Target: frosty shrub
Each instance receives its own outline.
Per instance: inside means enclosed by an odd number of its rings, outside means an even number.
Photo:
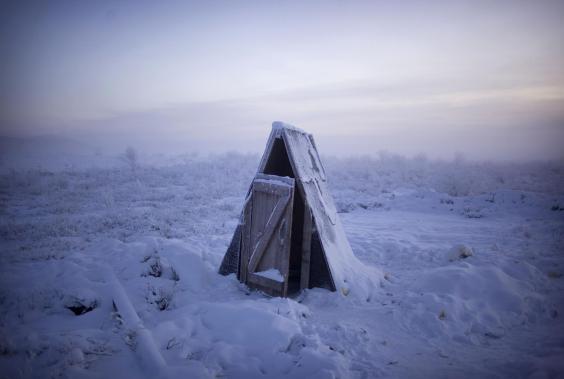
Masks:
[[[472,191],[472,184],[471,179],[466,176],[464,172],[453,171],[445,175],[442,181],[438,184],[436,189],[449,195],[455,197],[464,196],[468,196]]]
[[[174,294],[174,289],[170,288],[159,287],[158,289],[151,285],[148,284],[145,297],[147,302],[150,304],[154,304],[159,311],[167,310],[171,308]]]
[[[132,147],[128,146],[125,151],[122,157],[123,161],[129,166],[133,173],[134,172],[135,172],[137,168],[138,164],[138,154],[136,150]]]

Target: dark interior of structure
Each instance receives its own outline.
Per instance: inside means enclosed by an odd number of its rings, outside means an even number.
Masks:
[[[295,178],[295,176],[290,163],[285,144],[282,138],[275,138],[273,145],[270,155],[265,166],[264,174],[284,176]]]
[[[294,191],[294,201],[292,217],[292,226],[290,260],[288,294],[297,293],[300,289],[301,270],[302,260],[302,250],[304,219],[304,201],[296,184]],[[320,287],[334,290],[331,279],[326,260],[317,231],[314,231],[311,240],[310,274],[309,283],[309,288],[316,287]],[[265,165],[264,174],[290,177],[295,178],[285,144],[282,138],[275,138],[270,155]]]

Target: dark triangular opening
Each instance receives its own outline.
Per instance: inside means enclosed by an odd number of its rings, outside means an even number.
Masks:
[[[322,246],[318,232],[314,231],[312,235],[311,244],[310,267],[310,271],[309,288],[319,287],[328,289],[335,292],[335,288],[328,267],[327,261]]]
[[[271,175],[285,176],[295,178],[289,158],[285,144],[282,138],[275,138],[267,161],[263,173]]]

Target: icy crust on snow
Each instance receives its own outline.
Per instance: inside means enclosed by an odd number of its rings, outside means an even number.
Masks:
[[[296,180],[300,181],[310,205],[316,227],[323,247],[336,289],[341,294],[363,300],[370,299],[378,288],[383,277],[383,273],[374,267],[368,267],[360,262],[354,254],[350,246],[338,216],[337,211],[328,187],[324,168],[321,163],[317,150],[314,145],[312,136],[291,128],[283,128],[282,133],[289,154],[293,158]]]

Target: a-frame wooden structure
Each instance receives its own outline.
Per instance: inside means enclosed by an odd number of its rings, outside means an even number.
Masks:
[[[347,277],[352,273],[351,264],[358,262],[351,249],[337,215],[333,200],[328,190],[326,174],[312,136],[292,126],[275,121],[256,175],[247,196],[239,223],[221,265],[219,272],[224,275],[235,273],[241,282],[275,296],[287,296],[304,288],[323,287],[334,291],[339,288],[346,290]]]

